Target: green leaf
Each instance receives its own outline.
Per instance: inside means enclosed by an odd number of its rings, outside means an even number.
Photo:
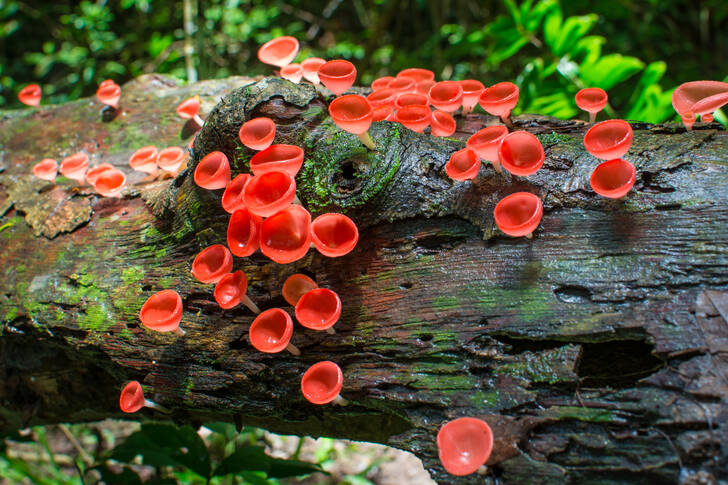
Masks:
[[[260,446],[248,445],[239,448],[221,462],[214,471],[212,476],[223,476],[231,474],[238,474],[244,472],[265,472],[269,478],[283,478],[303,475],[318,472],[323,472],[322,468],[316,464],[293,460],[278,459],[269,456],[264,452],[264,448]]]
[[[270,469],[268,473],[268,477],[273,478],[284,478],[305,475],[317,472],[326,473],[319,465],[312,463],[289,459],[290,460],[280,459],[272,459]]]
[[[142,482],[139,476],[131,469],[126,467],[123,468],[121,473],[115,473],[105,464],[100,464],[100,465],[93,467],[101,476],[102,481],[109,484],[128,485],[141,485]]]
[[[543,24],[544,38],[546,45],[554,52],[560,36],[562,20],[562,12],[560,6],[556,8],[552,9],[546,17]]]
[[[580,69],[579,76],[585,86],[594,87],[599,87],[605,90],[608,90],[637,73],[644,67],[644,63],[635,57],[623,56],[620,54],[611,54],[603,57],[593,64],[583,65]]]
[[[568,17],[561,25],[557,40],[550,46],[555,56],[561,56],[570,52],[576,45],[579,40],[591,29],[598,18],[594,13],[589,15]]]

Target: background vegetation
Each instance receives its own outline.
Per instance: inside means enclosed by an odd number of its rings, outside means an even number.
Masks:
[[[609,115],[654,122],[676,118],[670,104],[671,89],[682,82],[699,79],[726,79],[728,72],[728,9],[724,0],[588,0],[561,3],[557,0],[227,0],[81,0],[36,1],[0,0],[0,105],[17,106],[16,92],[24,85],[35,81],[43,85],[46,101],[59,102],[92,94],[100,81],[110,77],[121,83],[146,72],[163,72],[185,80],[271,73],[254,57],[260,44],[280,34],[294,35],[303,43],[299,60],[311,55],[327,58],[345,57],[356,62],[362,84],[409,66],[431,67],[441,79],[476,78],[487,84],[512,79],[521,86],[520,110],[567,118],[579,115],[572,95],[583,86],[599,86],[610,92]]]

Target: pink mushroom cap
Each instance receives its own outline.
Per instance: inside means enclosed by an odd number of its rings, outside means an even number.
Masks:
[[[281,36],[267,42],[260,47],[257,54],[259,60],[266,64],[279,67],[283,67],[291,63],[298,53],[299,47],[299,42],[295,37],[289,36]]]
[[[542,144],[535,135],[525,131],[515,131],[505,136],[502,141],[498,150],[499,160],[504,169],[514,175],[525,176],[533,174],[541,168],[545,160],[545,153]]]

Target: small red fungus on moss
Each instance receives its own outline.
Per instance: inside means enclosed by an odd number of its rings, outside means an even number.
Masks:
[[[18,94],[18,98],[20,102],[26,105],[34,107],[39,107],[42,95],[40,86],[36,84],[31,84],[24,87]]]
[[[342,214],[334,213],[328,213],[318,216],[312,223],[311,228],[313,244],[320,253],[329,257],[338,257],[346,255],[353,250],[358,241],[359,234],[356,224],[348,217]]]
[[[267,42],[260,47],[257,54],[259,60],[266,64],[279,67],[283,67],[291,63],[298,53],[299,47],[299,42],[295,37],[289,36],[281,36]]]
[[[579,108],[589,113],[589,122],[594,124],[598,112],[604,109],[608,101],[607,93],[602,88],[586,88],[580,90],[575,96],[575,102]]]
[[[413,79],[405,77],[397,77],[389,82],[387,86],[388,89],[392,89],[398,93],[414,93],[416,90],[416,83]]]
[[[259,247],[259,232],[262,219],[258,216],[251,213],[244,207],[233,212],[228,225],[227,234],[227,243],[230,250],[235,256],[242,257],[247,257],[254,253]]]
[[[268,218],[260,224],[260,248],[262,253],[275,262],[282,264],[287,264],[300,259],[304,257],[310,248],[312,239],[311,232],[311,217],[309,212],[300,205],[291,205]]]
[[[106,80],[100,85],[97,91],[97,98],[102,104],[110,106],[115,109],[118,109],[121,93],[121,88],[114,82],[110,80]]]
[[[525,131],[515,131],[505,136],[502,141],[498,150],[499,160],[502,166],[509,172],[514,175],[525,176],[533,174],[541,168],[545,160],[545,155],[543,147],[537,137],[530,133]]]
[[[165,408],[149,400],[145,399],[141,385],[138,381],[131,381],[121,390],[119,404],[121,410],[126,413],[133,413],[138,411],[145,406],[163,412],[168,413],[169,411]]]
[[[485,89],[481,94],[478,101],[480,105],[485,111],[494,116],[499,116],[504,123],[511,128],[513,127],[510,117],[511,111],[517,104],[519,96],[519,88],[514,84],[510,82],[501,82]]]
[[[371,83],[371,88],[373,92],[381,90],[386,89],[391,81],[395,79],[393,76],[385,76],[376,79]]]
[[[179,147],[174,146],[172,147],[168,147],[160,151],[157,158],[157,164],[160,169],[176,177],[177,174],[186,163],[187,151]]]
[[[318,284],[308,276],[298,273],[288,277],[284,283],[282,289],[282,295],[289,304],[295,307],[299,300],[304,294],[313,289],[318,288]]]
[[[324,288],[314,288],[305,293],[298,301],[295,306],[295,312],[296,318],[302,326],[314,330],[320,331],[324,330],[328,331],[339,320],[342,309],[342,304],[340,298],[334,291]]]
[[[285,172],[295,178],[303,163],[304,157],[304,153],[303,149],[295,145],[275,144],[257,153],[250,159],[249,166],[254,175],[260,175],[267,172],[274,171],[280,171]]]
[[[459,82],[463,90],[462,109],[462,114],[466,115],[470,113],[478,103],[479,97],[485,89],[484,85],[480,81],[468,79]]]
[[[61,174],[68,178],[76,181],[80,184],[83,184],[85,180],[85,175],[88,168],[89,161],[87,153],[82,152],[78,152],[63,159],[58,167]]]
[[[451,114],[443,111],[436,110],[432,112],[431,125],[431,132],[433,136],[446,137],[453,135],[456,130],[456,123]]]
[[[440,461],[447,472],[456,476],[465,476],[475,472],[486,463],[491,454],[493,446],[493,434],[488,424],[478,418],[464,417],[448,422],[440,428],[437,437],[438,452]]]
[[[590,179],[590,184],[592,188],[597,194],[607,198],[617,199],[623,197],[630,191],[634,184],[636,179],[636,171],[634,166],[630,163],[621,159],[615,159],[600,163],[592,173]]]
[[[437,109],[451,113],[455,111],[462,105],[463,95],[463,89],[460,83],[455,81],[441,81],[432,86],[429,93],[430,103]]]
[[[261,217],[268,217],[284,209],[292,203],[295,197],[296,185],[294,178],[288,172],[272,171],[253,176],[246,184],[243,191],[243,203],[250,212]]]
[[[147,299],[140,310],[139,317],[142,324],[149,329],[160,332],[172,332],[181,336],[186,333],[179,326],[183,309],[182,299],[176,291],[172,290],[163,290],[154,294]]]
[[[231,253],[226,247],[220,244],[215,244],[201,251],[195,258],[193,262],[191,271],[194,277],[202,283],[207,284],[218,283],[223,276],[231,271],[233,262]]]
[[[345,92],[354,84],[357,73],[355,66],[351,62],[344,60],[338,59],[327,62],[320,67],[318,72],[321,83],[333,93],[338,96],[342,95]]]
[[[251,174],[241,174],[232,179],[231,183],[227,186],[223,194],[221,203],[224,210],[231,214],[238,210],[246,208],[242,198],[242,193],[245,186],[251,177]]]
[[[375,144],[367,132],[372,123],[373,113],[372,108],[367,99],[359,95],[345,95],[337,98],[330,103],[329,108],[329,114],[338,127],[345,131],[357,135],[365,146],[371,150],[376,150]]]
[[[149,174],[157,173],[157,165],[158,151],[156,147],[149,145],[151,146],[146,146],[139,149],[134,152],[129,159],[129,166],[135,170]]]
[[[397,74],[397,77],[409,78],[413,80],[417,83],[423,81],[432,81],[435,79],[435,75],[433,71],[427,69],[419,68],[408,68],[401,71]]]
[[[382,106],[390,106],[394,107],[395,100],[400,93],[393,89],[387,88],[383,88],[372,93],[367,96],[367,100],[372,108],[376,108]]]
[[[214,292],[214,297],[219,306],[223,309],[230,309],[242,303],[254,313],[258,314],[260,311],[256,304],[247,296],[247,276],[241,271],[235,271],[235,272],[224,275],[216,285]]]
[[[40,179],[48,181],[54,181],[57,175],[58,169],[58,164],[55,159],[45,158],[35,165],[32,170],[34,176]]]
[[[269,147],[272,143],[276,133],[276,127],[274,122],[270,118],[264,117],[256,117],[242,124],[238,134],[241,141],[244,145],[253,150],[263,150]]]
[[[480,159],[475,152],[475,151],[469,148],[465,148],[453,153],[445,166],[445,170],[448,176],[454,180],[463,181],[473,179],[477,176],[481,165]]]
[[[97,192],[104,197],[118,197],[126,187],[126,178],[124,173],[115,168],[110,168],[112,169],[105,170],[96,177],[94,187]]]
[[[625,155],[628,151],[632,143],[633,137],[633,131],[629,123],[623,120],[615,119],[611,119],[596,124],[587,131],[584,138],[584,146],[589,153],[598,158],[605,160],[618,159]]]
[[[199,111],[201,102],[199,96],[193,96],[181,102],[176,108],[176,112],[182,119],[193,119],[196,124],[201,128],[204,122],[199,115]]]
[[[696,118],[696,114],[692,110],[694,105],[703,99],[724,92],[728,92],[728,83],[717,81],[702,80],[684,83],[679,86],[673,91],[672,98],[672,104],[676,112],[680,115],[683,122],[688,130],[692,129],[693,124]]]
[[[90,169],[86,173],[86,180],[91,186],[95,186],[98,178],[102,173],[108,170],[114,169],[115,167],[108,163],[103,163]]]
[[[384,105],[373,108],[373,113],[372,122],[385,121],[393,121],[395,118],[395,113],[394,108],[390,105]]]
[[[270,353],[277,353],[287,349],[292,355],[300,355],[300,350],[290,343],[293,331],[293,321],[289,314],[280,308],[273,308],[260,313],[254,320],[249,329],[249,339],[252,346],[261,352]]]
[[[322,361],[311,366],[304,374],[301,380],[301,388],[303,396],[311,403],[319,405],[327,404],[332,402],[339,405],[345,405],[348,403],[339,395],[343,386],[343,374],[339,366],[333,362],[329,361]]]
[[[318,74],[318,72],[321,66],[326,63],[326,60],[316,57],[313,57],[305,59],[301,64],[304,78],[316,86],[320,85],[320,80]]]
[[[282,78],[287,80],[295,84],[299,83],[303,77],[303,70],[300,64],[296,63],[292,63],[284,66],[280,69],[280,74]]]
[[[504,198],[499,201],[494,210],[494,219],[499,229],[506,234],[515,237],[525,236],[531,239],[533,231],[538,227],[541,220],[543,212],[543,208],[542,203],[539,197],[531,193],[523,192],[517,192]]]
[[[223,153],[219,151],[213,151],[204,157],[199,163],[195,169],[194,176],[194,180],[197,185],[208,190],[213,190],[225,188],[229,183],[231,179],[229,162],[227,156]]]
[[[416,105],[426,106],[429,107],[429,97],[426,95],[415,93],[400,93],[396,98],[394,104],[395,109],[401,109],[405,107],[405,106]]]
[[[394,120],[400,123],[411,130],[420,133],[424,132],[424,129],[430,124],[432,115],[429,107],[418,105],[409,105],[396,112]]]

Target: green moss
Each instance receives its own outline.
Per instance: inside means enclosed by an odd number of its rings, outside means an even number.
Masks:
[[[452,296],[438,296],[432,300],[432,304],[431,305],[434,310],[450,310],[459,307],[461,303],[458,297]]]
[[[102,332],[107,330],[114,322],[113,316],[106,311],[104,303],[99,302],[99,303],[87,306],[84,313],[80,314],[77,320],[77,324],[80,329]]]
[[[564,420],[569,419],[589,422],[602,423],[608,423],[620,420],[611,411],[603,409],[572,406],[553,406],[541,413],[541,416],[546,417]]]
[[[469,395],[469,400],[472,405],[476,408],[493,408],[497,406],[499,399],[499,395],[497,390],[492,390],[490,391],[477,391]]]
[[[125,285],[129,286],[133,286],[139,283],[143,279],[144,275],[144,271],[143,267],[139,266],[132,266],[122,270],[121,275],[121,279]]]
[[[571,136],[559,133],[554,132],[547,134],[540,134],[536,136],[542,144],[546,144],[550,145],[555,144],[561,142],[567,142],[573,139]]]
[[[9,323],[16,319],[18,317],[19,313],[18,308],[16,307],[10,307],[6,313],[4,317],[4,322]]]

